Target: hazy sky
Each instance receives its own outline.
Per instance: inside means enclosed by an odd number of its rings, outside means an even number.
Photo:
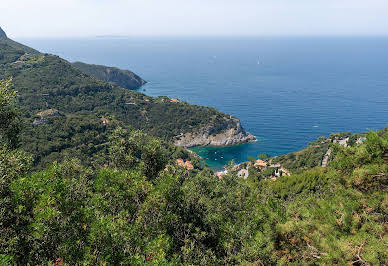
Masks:
[[[258,35],[388,35],[388,0],[0,0],[0,26],[12,37],[41,37],[113,35]]]

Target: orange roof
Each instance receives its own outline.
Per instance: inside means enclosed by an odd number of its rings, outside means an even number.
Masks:
[[[193,164],[189,161],[186,161],[185,163],[185,167],[189,170],[195,169],[194,168]]]
[[[186,162],[182,159],[180,158],[176,160],[177,164],[180,166],[184,167],[189,170],[195,169],[194,168],[194,167],[192,163],[190,162],[192,161],[186,161]]]
[[[185,167],[185,164],[183,159],[177,159],[176,161],[179,166],[181,166]]]
[[[176,103],[181,102],[177,99],[170,99],[170,102],[175,102]]]

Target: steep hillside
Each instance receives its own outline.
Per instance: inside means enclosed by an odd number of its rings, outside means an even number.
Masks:
[[[107,82],[111,82],[123,88],[130,89],[135,89],[140,87],[147,82],[134,73],[128,70],[123,70],[115,67],[111,67],[100,65],[88,64],[80,62],[75,62],[71,64],[77,68],[86,73],[96,78]]]
[[[0,38],[7,38],[7,36],[5,32],[3,31],[1,27],[0,28]]]
[[[254,138],[243,130],[238,120],[230,116],[219,112],[213,108],[198,106],[178,101],[174,101],[166,97],[153,98],[135,91],[130,91],[114,84],[105,82],[88,75],[57,56],[39,53],[32,49],[16,43],[6,38],[0,38],[0,79],[13,78],[13,87],[18,93],[18,105],[26,122],[26,126],[22,137],[23,145],[31,151],[39,161],[53,153],[60,155],[63,150],[74,146],[72,135],[62,131],[58,132],[57,124],[68,125],[61,130],[81,127],[75,121],[87,121],[82,124],[104,123],[100,120],[104,118],[142,130],[153,136],[159,137],[166,141],[172,142],[180,135],[190,133],[195,134],[205,128],[212,128],[212,134],[221,134],[230,127],[236,128],[236,134],[244,133],[246,138],[239,138],[241,143]],[[87,148],[92,150],[95,146],[104,143],[95,143],[93,137],[101,134],[91,127]],[[38,114],[49,109],[58,110],[59,115],[41,119]],[[229,134],[224,138],[232,138],[235,136]],[[230,124],[226,128],[225,124]],[[48,131],[53,133],[48,135]]]
[[[221,265],[388,265],[387,215],[388,211],[388,135],[385,130],[381,132],[369,132],[360,144],[345,147],[340,144],[332,144],[336,155],[327,167],[318,167],[273,180],[254,176],[242,179],[230,165],[228,173],[219,178],[211,170],[198,168],[187,151],[171,145],[163,145],[161,141],[137,130],[115,129],[106,143],[107,151],[102,156],[106,164],[97,169],[87,168],[78,160],[72,159],[59,163],[54,163],[41,171],[31,171],[29,154],[15,146],[18,128],[14,122],[17,118],[13,103],[16,93],[9,89],[9,82],[0,82],[0,228],[0,265]],[[39,119],[49,119],[63,116],[57,109],[51,109],[38,113]],[[87,130],[97,125],[88,125],[86,117],[85,123],[78,126]],[[108,119],[102,119],[103,124],[109,124]]]

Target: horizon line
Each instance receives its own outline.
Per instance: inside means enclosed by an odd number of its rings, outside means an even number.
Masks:
[[[221,35],[213,34],[215,35],[206,34],[202,35],[198,34],[190,35],[183,34],[169,35],[131,35],[111,34],[89,35],[62,35],[58,36],[48,35],[37,36],[29,35],[17,36],[7,35],[8,38],[23,39],[116,39],[139,38],[175,38],[179,39],[198,38],[205,38],[210,39],[221,38],[331,38],[335,37],[340,38],[358,38],[362,37],[371,38],[388,37],[388,33],[386,34],[255,34],[249,35],[245,34]]]

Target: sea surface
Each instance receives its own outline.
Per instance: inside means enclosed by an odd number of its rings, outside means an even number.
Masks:
[[[87,63],[102,64],[132,70],[149,82],[140,91],[152,96],[165,95],[195,104],[211,106],[240,118],[244,128],[258,138],[257,142],[237,146],[220,148],[201,147],[193,149],[214,169],[221,169],[228,161],[233,160],[237,163],[247,160],[248,155],[255,157],[259,154],[266,153],[274,156],[298,150],[304,147],[319,136],[327,136],[331,133],[349,131],[355,133],[384,128],[388,123],[388,37],[363,37],[265,38],[120,38],[105,38],[71,39],[18,39],[24,43],[43,52],[56,54],[70,61],[82,61]]]

